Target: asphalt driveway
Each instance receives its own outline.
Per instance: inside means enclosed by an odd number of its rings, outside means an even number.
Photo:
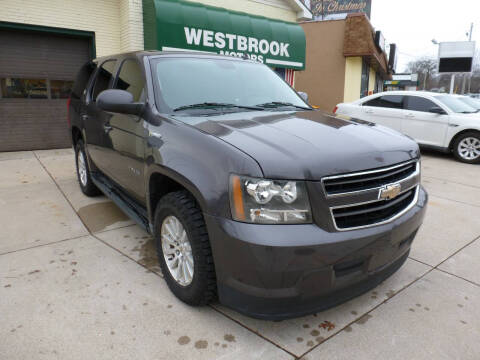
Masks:
[[[195,308],[184,305],[171,294],[161,277],[152,240],[105,197],[87,198],[80,191],[75,176],[73,151],[65,150],[0,153],[0,359],[31,359],[295,359],[479,359],[480,348],[480,166],[462,164],[445,155],[428,153],[422,159],[422,182],[431,195],[425,222],[414,243],[409,259],[399,271],[375,289],[338,307],[311,316],[280,322],[262,321],[248,318],[217,304],[209,307]]]

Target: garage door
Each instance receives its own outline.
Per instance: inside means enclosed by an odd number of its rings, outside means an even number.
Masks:
[[[67,113],[66,104],[73,81],[78,70],[90,57],[90,46],[89,39],[70,37],[41,32],[9,30],[0,30],[0,151],[13,151],[69,147],[71,143],[67,128]]]

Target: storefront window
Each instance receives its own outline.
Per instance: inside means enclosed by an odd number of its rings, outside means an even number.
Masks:
[[[363,59],[362,62],[362,66],[361,85],[361,90],[360,97],[364,97],[368,95],[369,74],[369,66],[367,62]]]
[[[73,86],[73,81],[55,80],[50,80],[51,99],[64,99],[69,97],[70,95],[71,90]]]
[[[45,79],[29,79],[9,78],[3,78],[0,82],[2,98],[18,98],[41,99],[48,99],[47,83]]]
[[[384,81],[378,72],[376,74],[375,92],[375,93],[382,92],[383,90],[383,85]]]
[[[285,68],[274,68],[274,71],[283,79],[285,79]]]

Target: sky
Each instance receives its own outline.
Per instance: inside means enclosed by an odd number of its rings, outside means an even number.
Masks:
[[[480,50],[480,0],[372,0],[371,21],[376,30],[381,30],[387,43],[396,43],[398,55],[396,73],[403,72],[408,62],[422,56],[438,56],[438,47],[430,41],[435,38],[438,42],[447,41],[468,41],[466,34],[470,28],[470,23],[474,23],[472,40],[476,42],[476,49]]]

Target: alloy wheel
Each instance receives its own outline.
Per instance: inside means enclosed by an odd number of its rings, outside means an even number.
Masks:
[[[470,161],[474,160],[480,157],[480,139],[473,137],[467,137],[458,143],[458,154],[464,159]]]
[[[77,156],[78,171],[81,184],[85,187],[87,184],[87,171],[85,158],[82,151],[78,151]]]
[[[162,221],[161,232],[161,243],[165,262],[172,277],[180,286],[187,286],[192,282],[194,273],[194,262],[191,245],[188,238],[186,231],[179,219],[172,215],[167,217]]]

